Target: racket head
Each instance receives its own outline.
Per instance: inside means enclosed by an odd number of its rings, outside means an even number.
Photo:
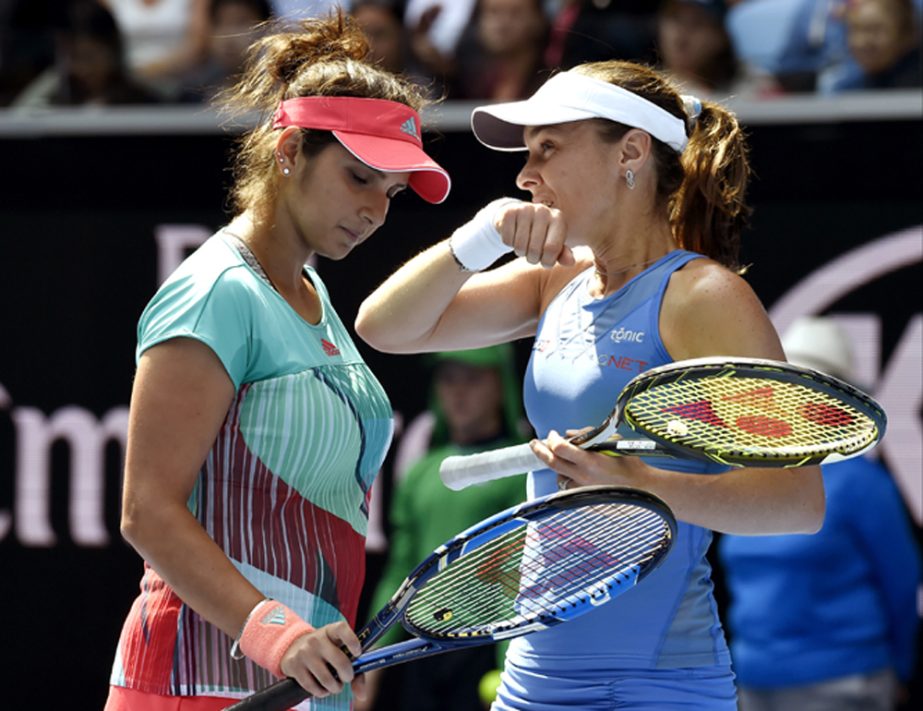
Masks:
[[[619,396],[617,408],[623,421],[631,428],[671,450],[693,458],[706,459],[733,466],[792,467],[838,461],[856,456],[872,448],[883,436],[888,422],[883,408],[867,394],[849,384],[821,372],[773,360],[717,357],[680,361],[646,371],[629,382]]]
[[[667,505],[649,493],[622,487],[600,486],[579,488],[553,494],[511,508],[471,528],[438,549],[414,571],[395,596],[394,605],[401,608],[401,624],[415,636],[435,642],[444,648],[488,643],[542,629],[586,613],[629,589],[653,571],[670,551],[677,525]]]

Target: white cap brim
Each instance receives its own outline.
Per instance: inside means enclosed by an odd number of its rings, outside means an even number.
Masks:
[[[644,130],[681,153],[687,142],[685,121],[640,96],[615,85],[568,70],[558,74],[547,81],[533,96],[526,100],[475,107],[471,117],[472,130],[478,140],[487,147],[501,151],[517,151],[526,149],[523,133],[524,127],[552,125],[595,118],[603,118]]]
[[[477,139],[487,147],[500,151],[521,151],[526,149],[524,138],[524,130],[525,126],[551,125],[597,118],[592,112],[571,107],[542,104],[536,101],[532,99],[474,108],[471,119],[471,127]]]

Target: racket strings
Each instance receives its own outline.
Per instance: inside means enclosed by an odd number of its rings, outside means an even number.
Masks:
[[[719,451],[739,452],[770,458],[806,456],[833,450],[846,452],[861,450],[878,438],[878,426],[873,418],[837,397],[805,384],[779,380],[767,381],[765,375],[759,378],[742,376],[680,380],[656,385],[635,395],[627,404],[625,418],[640,429],[677,444]]]
[[[528,625],[567,606],[576,604],[594,595],[604,595],[607,588],[634,577],[638,570],[652,563],[670,540],[670,529],[661,515],[640,506],[608,504],[558,512],[540,521],[527,522],[449,563],[415,595],[405,614],[407,623],[431,636],[449,638],[486,636]]]
[[[526,547],[536,545],[534,535],[516,536],[506,535],[507,541],[493,551],[485,550],[487,555],[485,565],[471,565],[477,561],[469,560],[463,570],[460,565],[453,576],[454,586],[447,585],[447,579],[443,579],[442,585],[430,589],[430,595],[439,605],[430,619],[424,606],[424,618],[414,620],[422,600],[417,600],[418,606],[408,617],[428,628],[429,634],[437,631],[444,636],[462,636],[497,632],[497,626],[504,622],[515,627],[519,613],[529,613],[526,609],[516,607],[516,600],[522,585],[522,554]]]

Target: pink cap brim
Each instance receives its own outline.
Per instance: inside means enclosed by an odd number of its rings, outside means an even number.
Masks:
[[[340,130],[331,131],[343,146],[358,159],[370,167],[383,172],[410,172],[409,186],[425,201],[435,204],[442,203],[448,195],[451,188],[451,181],[448,172],[426,154],[422,149],[411,142],[362,133],[356,133]]]

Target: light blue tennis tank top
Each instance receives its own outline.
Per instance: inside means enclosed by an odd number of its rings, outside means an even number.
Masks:
[[[610,412],[623,385],[640,372],[672,361],[659,334],[659,314],[665,290],[672,273],[700,255],[678,249],[664,256],[610,296],[596,300],[589,291],[592,268],[578,275],[553,299],[540,321],[524,383],[524,397],[527,414],[538,435],[544,437],[552,428],[561,433],[601,422]],[[674,546],[664,563],[638,586],[606,605],[567,624],[512,641],[508,657],[518,666],[593,677],[612,669],[698,667],[731,663],[712,592],[713,587],[705,554],[712,538],[710,530],[680,522]],[[529,497],[556,492],[556,474],[546,468],[529,474]],[[716,473],[722,468],[695,460],[648,460],[654,466],[687,472]]]

